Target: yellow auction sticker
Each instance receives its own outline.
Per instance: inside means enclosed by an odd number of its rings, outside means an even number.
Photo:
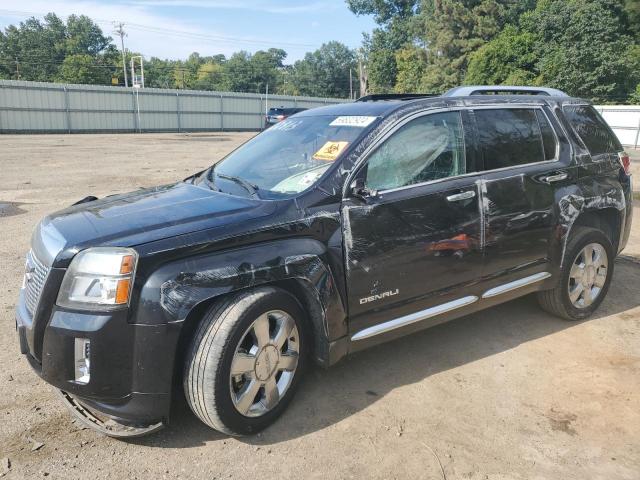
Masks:
[[[343,141],[327,141],[312,157],[317,160],[330,161],[335,161],[336,159],[342,152],[347,146],[349,142]]]

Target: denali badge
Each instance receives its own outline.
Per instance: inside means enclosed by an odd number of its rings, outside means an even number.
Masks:
[[[358,300],[360,304],[364,304],[379,300],[396,295],[399,293],[399,289],[394,289],[396,290],[392,290],[384,292],[380,294],[376,294],[368,297],[364,297]]]

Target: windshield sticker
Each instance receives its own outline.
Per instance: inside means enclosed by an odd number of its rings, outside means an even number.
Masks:
[[[313,156],[313,158],[317,160],[330,161],[335,161],[336,159],[342,152],[347,146],[350,142],[342,141],[327,141]]]
[[[330,126],[342,126],[362,128],[366,127],[372,123],[378,117],[372,116],[339,116],[330,123]]]
[[[272,131],[289,131],[293,130],[303,123],[302,120],[296,119],[287,119],[276,124],[270,128],[265,131],[267,132]]]

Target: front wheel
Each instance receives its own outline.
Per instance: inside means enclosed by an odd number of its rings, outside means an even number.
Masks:
[[[553,314],[569,320],[581,320],[591,315],[600,305],[607,293],[612,278],[615,256],[613,247],[608,237],[599,230],[581,226],[576,228],[566,247],[563,263],[561,280],[556,288],[538,293],[538,299],[542,308]]]
[[[294,297],[282,290],[270,287],[263,287],[236,295],[213,306],[202,320],[193,339],[185,365],[184,388],[187,400],[192,410],[204,423],[221,432],[234,435],[243,435],[256,432],[268,426],[282,413],[293,396],[305,365],[306,354],[305,319],[304,312]]]

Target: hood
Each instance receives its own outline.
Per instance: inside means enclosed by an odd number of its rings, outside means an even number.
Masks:
[[[186,183],[179,183],[113,196],[76,205],[45,217],[36,229],[31,243],[41,261],[51,265],[61,251],[72,250],[71,254],[91,246],[132,246],[207,229],[221,227],[268,215],[274,210],[272,202],[234,196]]]

